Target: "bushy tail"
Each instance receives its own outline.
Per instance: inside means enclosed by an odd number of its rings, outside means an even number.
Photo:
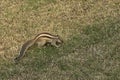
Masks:
[[[34,40],[30,40],[25,43],[23,45],[20,51],[20,54],[13,60],[16,62],[18,62],[25,54],[25,53],[29,47],[30,47],[34,44]]]

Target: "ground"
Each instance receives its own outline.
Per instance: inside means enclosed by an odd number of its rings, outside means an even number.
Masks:
[[[1,0],[0,3],[0,60],[0,80],[119,80],[120,78],[120,21],[120,0]],[[24,42],[35,37],[35,36],[42,32],[47,32],[60,35],[64,39],[64,44],[59,48],[48,46],[44,48],[40,48],[34,47],[26,52],[25,57],[16,65],[13,60],[18,54],[21,47]]]

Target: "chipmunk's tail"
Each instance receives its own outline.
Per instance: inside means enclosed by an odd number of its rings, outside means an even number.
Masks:
[[[26,50],[34,44],[36,42],[34,40],[30,40],[25,43],[23,45],[18,56],[14,59],[15,62],[19,61],[25,54]]]
[[[37,39],[41,37],[41,34],[38,34],[34,39],[30,40],[23,44],[19,54],[14,60],[16,62],[18,62],[25,54],[25,53],[29,47],[30,47],[35,43]]]

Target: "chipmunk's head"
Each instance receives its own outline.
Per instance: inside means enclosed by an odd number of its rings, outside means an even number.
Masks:
[[[63,44],[63,39],[58,35],[57,34],[57,39],[56,43],[58,46],[62,44]]]

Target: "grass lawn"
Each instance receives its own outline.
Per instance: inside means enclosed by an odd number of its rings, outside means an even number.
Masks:
[[[0,60],[0,80],[120,80],[120,15],[120,1],[118,0],[62,0],[1,0],[0,3]],[[26,54],[22,60],[18,64],[14,64],[13,60],[18,54],[21,47],[24,42],[35,37],[39,32],[48,32],[59,35],[64,39],[64,44],[59,48],[48,46],[46,48],[40,47],[42,48],[35,47],[35,46],[26,52]]]

